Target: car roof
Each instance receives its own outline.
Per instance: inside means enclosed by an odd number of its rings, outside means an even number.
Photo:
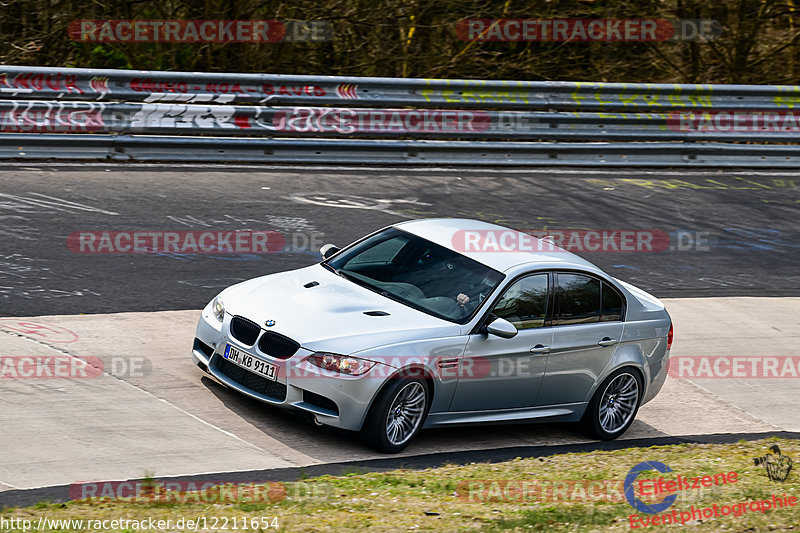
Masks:
[[[559,264],[556,266],[585,268],[594,271],[599,270],[596,266],[580,257],[553,244],[509,228],[478,220],[458,218],[438,218],[434,219],[421,219],[398,223],[393,226],[428,240],[466,256],[494,269],[503,272],[524,264],[534,267],[544,263]],[[492,246],[484,246],[490,243],[486,236],[490,233],[499,240],[506,232],[510,233],[506,242],[518,242],[521,235],[532,244],[533,251],[518,250],[508,251],[493,251]],[[467,249],[463,244],[465,233],[459,232],[482,232],[483,240],[481,246],[471,246],[468,248],[481,248],[481,250]]]

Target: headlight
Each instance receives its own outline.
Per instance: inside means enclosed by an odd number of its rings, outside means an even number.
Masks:
[[[376,363],[376,362],[349,356],[340,355],[326,352],[317,352],[308,357],[308,362],[323,369],[349,375],[357,376],[365,373],[371,369]]]
[[[219,296],[214,298],[211,304],[211,310],[213,314],[218,321],[223,322],[224,318],[225,308],[224,304]]]

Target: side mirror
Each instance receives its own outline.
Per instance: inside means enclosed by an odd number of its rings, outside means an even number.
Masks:
[[[492,322],[487,325],[486,329],[487,333],[506,339],[513,338],[518,332],[517,328],[510,322],[503,318],[497,317]]]
[[[320,248],[320,252],[322,256],[323,260],[329,258],[341,249],[332,244],[325,244]]]

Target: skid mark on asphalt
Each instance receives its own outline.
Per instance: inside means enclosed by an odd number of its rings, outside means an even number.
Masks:
[[[41,259],[36,259],[15,253],[4,255],[0,254],[0,279],[11,277],[22,279],[29,279],[29,278],[45,280],[49,277],[41,274],[49,274],[52,269],[45,267],[36,265],[35,263],[46,263],[46,261]]]
[[[29,219],[25,217],[16,215],[4,215],[0,217],[0,224],[3,224],[0,228],[0,236],[15,238],[21,240],[37,240],[33,237],[38,235],[39,233],[37,229],[33,227],[21,225],[14,225],[18,221],[27,222]]]
[[[201,219],[189,214],[186,214],[181,216],[169,215],[166,218],[174,222],[190,227],[216,227],[222,225],[226,226],[230,225],[249,226],[241,229],[261,230],[265,224],[284,231],[315,231],[316,227],[308,219],[301,217],[293,217],[270,215],[260,215],[260,218],[242,218],[228,214],[223,215],[222,218],[216,218]]]
[[[295,202],[316,205],[325,207],[329,207],[349,209],[364,209],[380,211],[389,214],[411,218],[401,210],[396,211],[389,208],[396,204],[401,204],[415,206],[430,206],[431,204],[421,201],[415,197],[392,199],[371,198],[360,196],[330,193],[324,194],[313,193],[315,194],[299,194],[287,196],[287,199]]]
[[[30,195],[40,197],[38,198],[32,198],[4,193],[0,193],[0,198],[5,198],[11,201],[6,202],[0,202],[0,208],[5,208],[17,211],[22,211],[34,213],[51,213],[53,210],[65,212],[74,211],[84,211],[116,216],[118,213],[91,206],[38,193],[30,192]]]
[[[77,296],[100,296],[100,294],[87,288],[72,290],[65,290],[47,287],[43,283],[49,281],[54,274],[51,268],[40,265],[43,263],[48,264],[46,260],[33,258],[16,253],[4,255],[0,254],[0,299],[7,300],[12,297],[28,299],[36,298],[45,299],[50,299]]]

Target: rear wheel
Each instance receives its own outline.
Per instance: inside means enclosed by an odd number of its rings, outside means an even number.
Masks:
[[[377,450],[386,453],[396,453],[402,450],[407,446],[422,427],[429,407],[430,395],[426,382],[420,378],[394,380],[380,393],[368,415],[361,433],[368,443]]]
[[[634,370],[622,368],[616,371],[607,378],[597,390],[588,407],[582,421],[585,430],[593,437],[603,440],[612,440],[620,436],[630,427],[638,411],[642,388],[639,377]]]

